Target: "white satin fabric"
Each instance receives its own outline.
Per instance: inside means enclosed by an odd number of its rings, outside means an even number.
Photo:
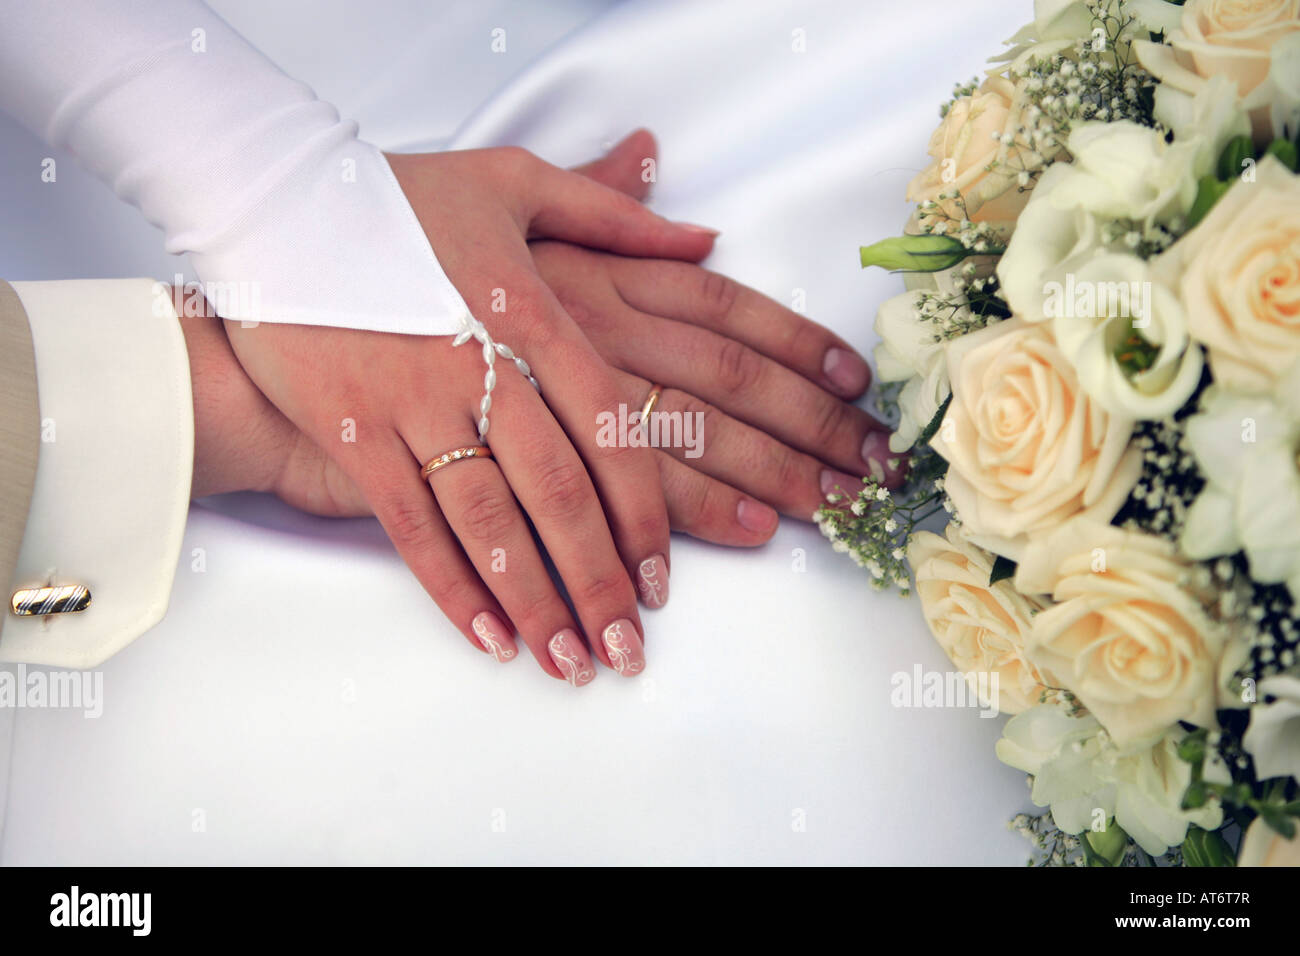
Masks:
[[[649,668],[633,682],[604,671],[583,691],[542,677],[527,657],[503,666],[472,650],[429,601],[373,522],[315,520],[253,495],[193,507],[168,617],[104,667],[104,716],[92,721],[66,710],[18,713],[2,863],[469,862],[538,863],[1023,863],[1027,849],[1002,823],[1026,803],[1022,775],[997,763],[992,750],[1002,724],[968,709],[899,709],[890,704],[893,675],[948,668],[912,601],[871,592],[861,571],[830,550],[811,526],[786,521],[767,547],[742,553],[674,537],[672,600],[663,611],[644,612]],[[867,353],[875,305],[902,288],[898,278],[859,271],[855,246],[895,232],[904,215],[903,187],[921,164],[940,101],[1031,14],[1028,1],[990,10],[932,0],[895,4],[855,0],[632,3],[614,6],[529,65],[523,44],[556,38],[592,11],[576,4],[543,14],[526,2],[442,7],[439,28],[407,4],[367,4],[365,31],[345,4],[313,4],[310,24],[247,2],[217,4],[229,20],[287,69],[378,130],[384,148],[447,139],[449,115],[430,70],[466,101],[465,76],[481,98],[502,87],[454,136],[456,146],[518,142],[561,164],[587,159],[639,124],[660,135],[656,211],[723,230],[711,265],[787,303],[801,290],[809,312]],[[62,262],[98,261],[139,274],[154,262],[144,240],[86,193],[72,209],[109,232],[99,245],[77,238]],[[28,190],[13,205],[31,226],[69,200]],[[488,53],[491,29],[505,29],[511,53]],[[1,264],[31,255],[8,237]],[[18,151],[5,146],[4,174]]]

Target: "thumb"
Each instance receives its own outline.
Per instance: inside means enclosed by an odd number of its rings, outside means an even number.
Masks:
[[[641,201],[645,200],[649,194],[657,159],[657,144],[653,135],[647,129],[638,129],[624,138],[600,159],[574,168],[572,171]]]

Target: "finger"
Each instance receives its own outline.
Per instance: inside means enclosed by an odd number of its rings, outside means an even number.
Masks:
[[[812,455],[852,475],[870,476],[892,488],[900,485],[905,475],[901,457],[888,450],[888,430],[873,417],[743,343],[701,327],[637,313],[622,324],[616,347],[621,367],[644,378],[675,387],[715,405],[729,415],[806,454],[810,463]]]
[[[771,507],[707,475],[661,451],[654,455],[659,469],[672,529],[715,544],[736,547],[755,547],[769,540],[779,525],[779,516]]]
[[[493,404],[492,447],[502,470],[536,528],[564,584],[592,650],[599,659],[626,677],[640,673],[645,667],[644,645],[632,580],[615,545],[593,483],[581,459],[536,393],[519,376],[502,376],[497,385],[499,400]],[[656,473],[654,486],[641,486],[640,493],[661,498]]]
[[[634,262],[611,260],[610,270],[619,293],[628,304],[639,311],[701,326],[743,343],[841,397],[855,399],[865,393],[871,381],[870,367],[845,341],[821,325],[724,276],[683,263],[670,261]]]
[[[592,162],[576,167],[572,171],[641,201],[647,198],[652,180],[650,174],[657,160],[657,145],[653,136],[648,130],[638,129],[623,139],[601,158]]]
[[[674,223],[655,214],[629,195],[573,172],[534,159],[525,161],[519,174],[528,178],[529,189],[515,191],[530,198],[530,204],[518,210],[528,238],[555,238],[628,256],[679,259],[696,262],[707,256],[712,249],[717,230],[690,224]]]
[[[516,651],[510,619],[472,567],[436,505],[430,490],[420,476],[420,466],[396,434],[389,432],[389,440],[366,443],[365,454],[352,457],[343,463],[353,481],[358,485],[401,557],[449,620],[457,626],[475,648],[503,661],[514,658]],[[365,468],[355,467],[364,460]]]
[[[645,440],[675,460],[712,481],[750,496],[786,515],[807,522],[814,511],[825,504],[825,495],[837,489],[842,493],[854,495],[863,487],[862,479],[827,466],[814,457],[795,450],[762,431],[733,418],[701,399],[677,389],[664,389],[644,430]],[[627,395],[638,394],[649,390],[650,384],[636,376],[619,373]],[[762,517],[750,511],[747,518]]]
[[[551,676],[565,678],[578,687],[595,677],[586,651],[574,630],[574,620],[547,571],[524,516],[497,464],[490,458],[462,458],[435,470],[427,479],[443,514],[480,578],[490,583],[494,594],[520,630],[520,634],[541,668]],[[425,462],[455,449],[479,445],[469,420],[454,432],[431,427],[412,430],[406,439],[416,457]],[[565,653],[557,660],[552,653],[552,643],[560,643]],[[487,643],[494,638],[476,625],[475,632]]]

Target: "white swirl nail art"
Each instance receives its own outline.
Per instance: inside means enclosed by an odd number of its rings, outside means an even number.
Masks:
[[[501,642],[501,638],[490,630],[482,616],[474,618],[472,625],[472,629],[482,645],[500,662],[510,661],[515,655],[516,651]]]
[[[623,632],[621,622],[616,622],[607,627],[604,632],[603,639],[613,667],[615,671],[622,675],[636,674],[644,668],[644,661],[634,659],[632,649],[628,638]]]
[[[548,647],[554,661],[567,681],[575,687],[582,686],[594,679],[595,674],[589,663],[580,658],[564,633],[556,633],[549,643]]]
[[[644,603],[651,608],[661,607],[665,603],[664,594],[664,587],[658,576],[658,563],[655,558],[647,558],[641,562],[638,568],[639,588]]]

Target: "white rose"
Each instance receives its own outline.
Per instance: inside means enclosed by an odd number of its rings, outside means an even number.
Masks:
[[[1205,344],[1215,380],[1240,392],[1268,392],[1300,356],[1300,179],[1271,155],[1258,163],[1255,182],[1235,183],[1199,225],[1153,262],[1153,268],[1181,294],[1191,335]]]
[[[906,382],[898,398],[900,420],[890,438],[890,450],[900,454],[911,448],[923,430],[931,422],[949,393],[949,387],[943,343],[937,340],[935,329],[918,318],[918,303],[924,292],[915,290],[887,300],[878,309],[874,328],[881,341],[874,351],[878,380],[885,382]]]
[[[1300,441],[1300,363],[1295,364],[1289,376],[1279,382],[1275,398],[1236,394],[1214,384],[1202,396],[1200,412],[1187,420],[1186,441],[1207,481],[1188,513],[1179,545],[1189,557],[1200,560],[1245,550],[1253,580],[1267,584],[1286,583],[1293,597],[1300,596],[1300,463],[1296,460]]]
[[[1029,660],[1053,675],[1091,711],[1121,748],[1152,742],[1179,720],[1213,728],[1218,691],[1218,666],[1226,636],[1188,588],[1189,567],[1167,540],[1086,519],[1076,519],[1029,543],[1015,574],[1015,588],[1028,594],[1050,594],[1055,603],[1035,616],[1028,651]]]
[[[1300,23],[1300,0],[1186,0],[1177,26],[1167,30],[1167,42],[1138,41],[1132,45],[1141,64],[1167,87],[1187,95],[1199,93],[1210,78],[1220,76],[1232,82],[1250,117],[1257,143],[1265,143],[1280,135],[1289,122],[1293,130],[1300,98],[1300,63],[1297,58]]]
[[[968,676],[997,673],[997,700],[980,702],[985,706],[994,705],[1003,713],[1016,714],[1035,704],[1046,688],[1042,673],[1028,661],[1023,650],[1030,631],[1031,603],[1005,580],[989,586],[993,563],[988,554],[964,541],[957,526],[949,524],[945,538],[925,531],[912,536],[906,556],[913,570],[922,611],[933,635],[957,669]]]
[[[1009,719],[995,751],[1001,761],[1035,776],[1031,798],[1038,806],[1050,806],[1054,822],[1064,832],[1078,834],[1091,828],[1099,810],[1105,819],[1112,818],[1145,851],[1155,857],[1182,843],[1189,823],[1212,830],[1222,823],[1222,808],[1213,800],[1197,810],[1181,810],[1181,801],[1191,779],[1191,766],[1177,756],[1177,748],[1186,731],[1173,727],[1152,745],[1124,751],[1114,746],[1093,716],[1070,717],[1057,706],[1044,703]]]
[[[1261,818],[1256,818],[1248,828],[1242,843],[1237,865],[1241,867],[1300,867],[1300,836],[1288,839],[1277,833]]]
[[[1251,708],[1249,727],[1243,738],[1243,746],[1253,757],[1258,778],[1264,780],[1276,777],[1291,777],[1300,780],[1300,677],[1279,673],[1260,681],[1258,686],[1261,702]]]
[[[1083,512],[1108,522],[1117,512],[1142,471],[1140,451],[1129,447],[1133,421],[1110,415],[1081,390],[1076,373],[1045,327],[1012,318],[948,342],[947,359],[953,398],[931,446],[951,464],[944,484],[956,507],[969,541],[1016,561],[1030,533],[1043,532]]]

